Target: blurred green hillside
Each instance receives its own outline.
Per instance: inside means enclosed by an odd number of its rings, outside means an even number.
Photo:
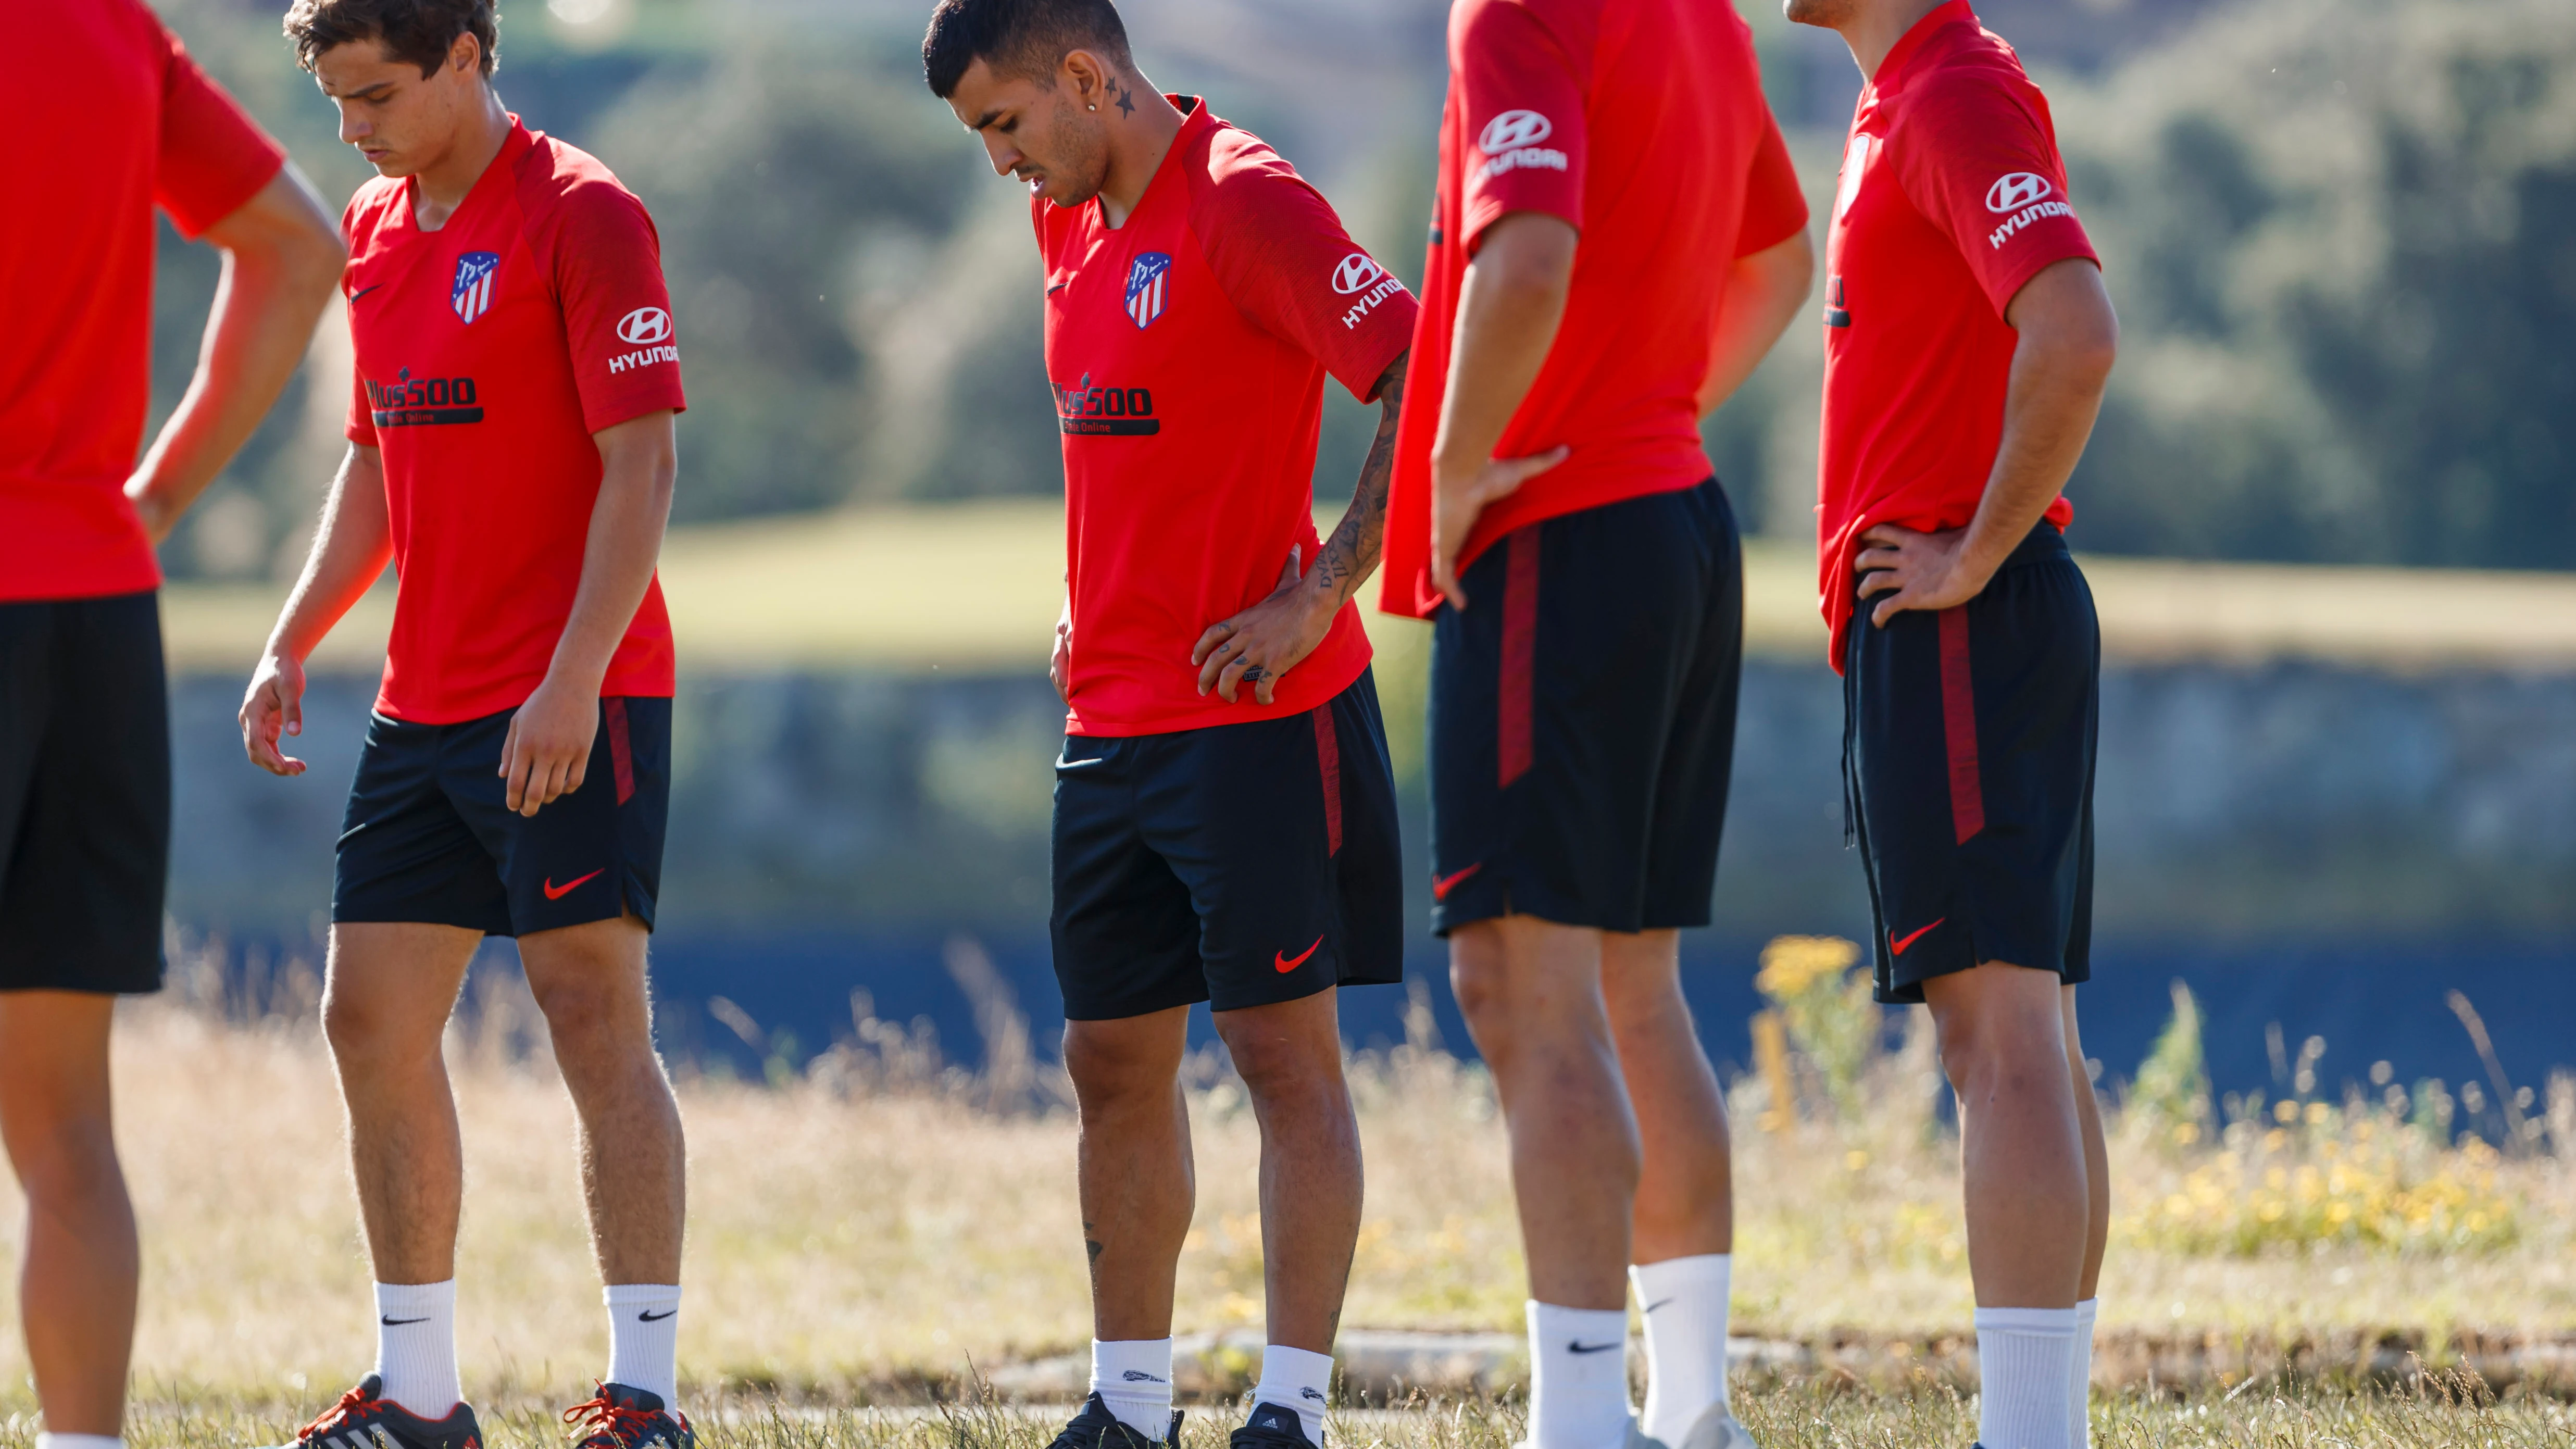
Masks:
[[[2576,5],[2550,0],[1992,0],[1988,22],[2020,45],[2051,92],[2079,206],[2102,251],[2127,340],[2102,429],[2074,484],[2080,545],[2099,554],[2564,569],[2556,544],[2576,528],[2576,111]],[[682,520],[708,521],[864,504],[1052,493],[1060,483],[1038,351],[1038,279],[1020,192],[1001,183],[917,77],[920,0],[555,0],[504,6],[499,88],[528,121],[599,153],[652,207],[664,239],[693,405],[683,427]],[[1144,68],[1267,136],[1334,198],[1358,237],[1409,279],[1417,274],[1441,77],[1440,0],[1127,0]],[[177,576],[251,581],[292,570],[337,452],[348,362],[332,317],[294,391],[164,555]],[[1819,337],[1804,324],[1707,431],[1712,454],[1752,525],[1787,542],[1809,529]],[[270,0],[165,0],[163,11],[209,67],[270,124],[335,204],[367,176],[285,48]],[[1771,90],[1819,215],[1830,194],[1854,72],[1839,43],[1749,0]],[[216,269],[210,253],[172,241],[165,247],[155,371],[165,408],[183,383]],[[1319,495],[1344,493],[1367,439],[1368,415],[1336,393],[1316,477]]]

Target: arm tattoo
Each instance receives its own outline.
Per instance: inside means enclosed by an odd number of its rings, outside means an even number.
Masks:
[[[1377,434],[1357,482],[1351,505],[1329,540],[1322,547],[1315,567],[1322,573],[1321,584],[1346,601],[1378,567],[1381,555],[1396,437],[1409,352],[1395,358],[1378,381],[1376,396],[1382,411]]]

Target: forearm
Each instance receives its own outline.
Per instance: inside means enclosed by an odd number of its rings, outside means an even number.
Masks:
[[[1380,564],[1396,440],[1409,353],[1399,355],[1380,378],[1376,396],[1382,412],[1378,429],[1345,515],[1322,547],[1315,567],[1306,575],[1308,587],[1319,594],[1319,606],[1336,611],[1351,598]]]
[[[207,238],[223,249],[222,273],[190,385],[129,482],[128,489],[157,542],[246,442],[299,366],[344,260],[336,234],[311,206],[298,178],[283,172],[260,196],[210,231]]]
[[[1720,313],[1712,344],[1709,374],[1697,400],[1702,417],[1724,403],[1754,372],[1805,303],[1813,282],[1813,251],[1803,231],[1771,249],[1735,260],[1722,296]]]
[[[596,692],[652,581],[667,523],[676,471],[675,458],[667,446],[604,447],[603,477],[586,540],[581,577],[574,601],[549,667],[549,681],[559,680],[588,692]],[[659,414],[662,439],[669,437],[669,413]]]
[[[1574,240],[1573,228],[1555,217],[1520,212],[1495,223],[1463,281],[1448,378],[1433,454],[1437,474],[1463,473],[1491,460],[1504,432],[1538,377],[1562,322],[1567,300]]]
[[[373,451],[353,447],[334,481],[311,550],[268,641],[267,650],[302,662],[381,574],[391,554],[390,528],[380,466]]]

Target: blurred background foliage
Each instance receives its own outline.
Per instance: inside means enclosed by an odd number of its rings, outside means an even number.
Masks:
[[[2093,551],[2206,557],[2561,568],[2557,543],[2576,529],[2576,5],[2552,0],[1989,0],[1980,13],[2024,53],[2051,93],[2079,208],[2101,249],[2127,334],[2102,430],[2074,483],[2080,544]],[[692,397],[678,516],[694,521],[898,500],[1051,493],[1061,485],[1039,354],[1039,278],[1020,192],[1000,182],[917,76],[922,0],[516,0],[504,7],[500,91],[532,123],[595,151],[642,195],[659,220]],[[1441,0],[1127,0],[1142,65],[1166,89],[1192,91],[1271,141],[1333,197],[1356,236],[1410,281],[1418,276],[1442,73]],[[302,381],[164,556],[178,576],[261,577],[292,571],[337,451],[342,394]],[[1818,331],[1800,324],[1749,387],[1707,426],[1709,447],[1751,527],[1787,539],[1806,535],[1812,499]],[[334,204],[367,175],[279,38],[274,0],[163,0],[162,10],[209,67],[274,128]],[[1858,77],[1836,37],[1788,26],[1764,0],[1750,0],[1770,91],[1821,217]],[[210,253],[166,245],[155,365],[164,408],[183,384],[216,270]],[[1319,496],[1346,495],[1371,428],[1368,413],[1335,391],[1316,477]],[[329,320],[308,379],[346,354]]]

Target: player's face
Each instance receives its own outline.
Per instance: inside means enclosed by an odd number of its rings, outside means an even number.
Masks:
[[[446,154],[479,100],[483,85],[477,45],[470,35],[460,37],[444,62],[425,78],[416,64],[387,57],[381,41],[371,38],[348,42],[317,56],[313,69],[318,86],[339,108],[341,139],[355,146],[381,175],[399,177],[417,174]]]
[[[1100,119],[1074,102],[1075,88],[1060,81],[1051,87],[1027,78],[1000,78],[979,58],[967,69],[949,103],[959,119],[983,141],[995,171],[1027,184],[1033,196],[1043,196],[1061,207],[1078,205],[1098,194],[1108,174],[1108,148]]]

